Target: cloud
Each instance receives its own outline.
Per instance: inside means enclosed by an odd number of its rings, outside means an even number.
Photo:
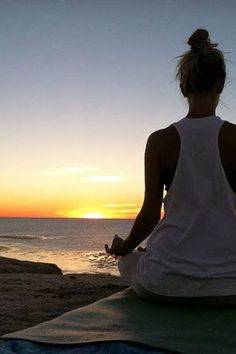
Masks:
[[[105,208],[119,208],[117,209],[122,208],[137,208],[138,205],[133,203],[120,203],[120,204],[118,203],[114,204],[116,203],[112,203],[104,205]]]
[[[105,208],[111,209],[111,212],[116,214],[117,216],[120,215],[126,215],[133,216],[137,215],[140,211],[140,207],[139,204],[133,203],[112,203],[104,205],[104,209]]]
[[[94,167],[84,166],[79,167],[74,166],[76,167],[60,167],[53,170],[40,171],[33,174],[33,175],[42,176],[55,176],[74,175],[81,175],[83,174],[97,171],[98,169]]]
[[[132,209],[128,209],[116,210],[116,213],[121,214],[136,214],[140,212],[140,208],[130,208]]]
[[[120,176],[115,176],[107,175],[105,176],[90,176],[86,178],[86,181],[90,183],[101,183],[108,182],[115,183],[119,183],[124,181],[124,177]]]

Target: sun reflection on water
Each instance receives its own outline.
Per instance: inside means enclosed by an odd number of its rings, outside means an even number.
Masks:
[[[55,264],[62,270],[63,274],[74,273],[97,273],[95,272],[109,273],[113,275],[119,275],[117,265],[118,261],[118,257],[99,251],[80,251],[58,250],[36,250],[30,247],[18,247],[14,246],[9,247],[5,246],[0,248],[0,256],[4,257],[15,258],[15,259],[32,261],[36,262],[53,263]]]

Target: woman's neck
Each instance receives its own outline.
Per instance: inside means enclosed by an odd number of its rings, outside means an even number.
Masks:
[[[216,114],[215,110],[189,110],[189,111],[186,117],[197,118],[207,117],[211,116],[215,116]]]
[[[210,116],[215,116],[216,114],[216,108],[218,104],[219,99],[219,95],[208,95],[204,94],[206,95],[198,95],[190,96],[188,97],[189,109],[187,116],[187,117],[198,118]]]

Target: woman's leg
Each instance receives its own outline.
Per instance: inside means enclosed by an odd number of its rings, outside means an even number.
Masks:
[[[133,252],[122,257],[120,259],[118,263],[118,268],[124,285],[131,286],[134,291],[137,295],[143,299],[151,301],[156,301],[158,297],[158,295],[152,293],[145,289],[138,283],[136,275],[137,264],[140,259],[145,253],[142,251],[133,251]]]
[[[155,294],[150,292],[144,288],[138,283],[134,281],[132,288],[136,293],[141,298],[150,302],[157,302],[161,304],[168,305],[181,305],[193,307],[199,307],[215,308],[236,306],[236,295],[220,296],[196,297],[183,297],[167,296]]]
[[[118,268],[121,276],[122,282],[123,280],[124,285],[131,286],[136,280],[136,272],[137,264],[139,260],[144,254],[144,252],[134,251],[133,252],[122,257],[120,259],[118,263]]]
[[[157,302],[167,305],[185,305],[196,306],[217,307],[236,306],[236,295],[220,296],[196,297],[184,297],[166,296],[160,295],[153,293],[142,287],[142,285],[137,282],[136,273],[137,264],[140,259],[146,253],[137,251],[133,251],[133,252],[125,256],[121,257],[118,263],[118,267],[121,277],[123,281],[124,285],[130,286],[138,296],[145,300]]]

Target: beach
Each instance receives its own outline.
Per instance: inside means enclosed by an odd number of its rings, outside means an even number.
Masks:
[[[93,273],[69,274],[63,275],[61,270],[56,265],[46,263],[21,261],[3,257],[0,257],[0,295],[1,299],[0,306],[0,335],[23,329],[54,318],[66,312],[88,304],[112,294],[125,288],[119,277],[105,273]]]

